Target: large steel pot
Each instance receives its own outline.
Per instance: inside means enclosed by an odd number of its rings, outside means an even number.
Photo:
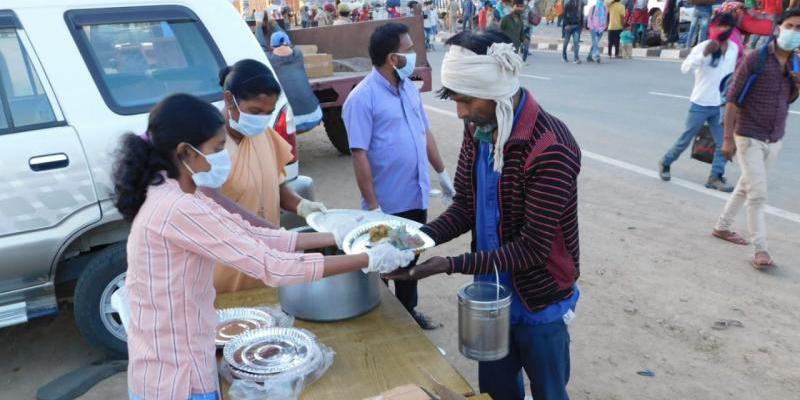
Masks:
[[[279,299],[283,311],[300,319],[312,321],[336,321],[352,318],[363,314],[377,307],[380,303],[380,286],[382,282],[377,273],[364,274],[361,270],[329,277],[316,282],[279,287]],[[306,227],[294,230],[299,231],[307,231],[311,229]]]

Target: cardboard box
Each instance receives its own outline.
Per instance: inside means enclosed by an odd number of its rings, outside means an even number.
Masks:
[[[312,79],[331,76],[334,74],[334,68],[332,55],[327,54],[317,54],[304,57],[304,64],[308,78]]]
[[[315,45],[295,45],[295,48],[300,50],[303,54],[305,56],[306,56],[319,53],[318,52],[318,47]]]
[[[381,395],[367,399],[365,400],[431,400],[431,397],[423,390],[419,387],[415,385],[403,385],[405,386],[396,387],[381,394]]]

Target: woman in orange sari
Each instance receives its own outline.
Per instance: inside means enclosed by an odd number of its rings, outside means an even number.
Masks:
[[[271,127],[272,113],[280,111],[275,109],[281,90],[277,80],[270,69],[262,63],[254,60],[243,60],[220,71],[220,83],[224,91],[226,130],[229,136],[225,146],[232,159],[232,168],[229,178],[220,189],[221,194],[275,227],[280,226],[280,209],[293,212],[303,217],[315,211],[325,211],[325,205],[301,198],[288,186],[282,184],[285,177],[284,167],[292,159],[291,146]],[[214,284],[218,293],[223,293],[262,287],[262,282],[225,265],[219,264],[214,270]]]

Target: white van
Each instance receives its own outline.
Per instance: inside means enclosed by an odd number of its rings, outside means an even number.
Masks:
[[[123,132],[143,132],[151,106],[167,95],[178,92],[194,94],[222,108],[222,96],[217,73],[224,66],[248,58],[270,64],[245,22],[227,0],[3,0],[0,4],[0,327],[23,323],[32,318],[56,313],[59,299],[74,299],[76,325],[89,342],[116,356],[126,355],[125,332],[110,305],[111,294],[123,283],[126,269],[125,241],[129,230],[113,205],[110,175],[115,149]],[[281,95],[273,126],[292,146],[296,145],[293,118],[285,96]],[[296,159],[287,169],[289,183],[302,197],[313,198],[311,179],[299,175]]]

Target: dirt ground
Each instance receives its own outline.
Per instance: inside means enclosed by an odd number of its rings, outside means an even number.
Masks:
[[[748,266],[749,249],[720,242],[708,234],[724,203],[718,199],[585,158],[580,182],[581,276],[579,282],[582,294],[571,330],[572,375],[569,389],[572,399],[768,399],[787,400],[800,398],[800,366],[797,343],[800,321],[798,308],[800,243],[797,224],[768,216],[771,248],[781,268],[762,274]],[[72,324],[71,313],[0,330],[0,399],[33,399],[38,386],[101,356],[81,339]],[[337,154],[321,130],[301,136],[301,173],[315,178],[317,197],[331,207],[357,207],[358,196],[349,158]],[[477,388],[477,365],[458,354],[456,290],[470,278],[465,276],[439,276],[421,282],[420,309],[445,325],[427,336],[447,353],[447,359]],[[458,122],[448,117],[429,115],[448,168],[453,172],[460,142]],[[126,398],[125,374],[118,374],[92,389],[82,399]],[[457,254],[469,249],[466,236],[431,251],[431,255]],[[713,329],[715,322],[722,319],[741,321],[741,325],[721,330]],[[431,200],[430,215],[435,217],[443,210],[439,200]],[[637,371],[652,370],[654,377],[639,376]]]

